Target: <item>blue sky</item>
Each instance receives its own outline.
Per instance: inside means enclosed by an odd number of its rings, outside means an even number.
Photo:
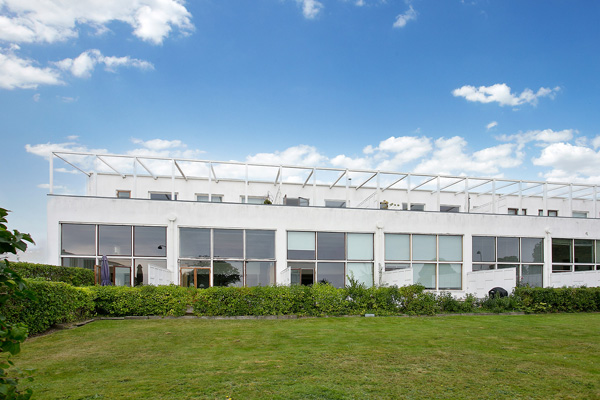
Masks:
[[[600,1],[337,0],[107,0],[100,2],[89,0],[0,0],[0,126],[4,163],[0,207],[12,209],[8,224],[33,235],[42,245],[46,237],[45,202],[48,171],[46,156],[51,149],[150,154],[194,158],[362,168],[562,181],[600,183],[600,23]]]

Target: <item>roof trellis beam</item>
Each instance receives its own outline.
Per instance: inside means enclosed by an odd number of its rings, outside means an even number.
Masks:
[[[472,189],[482,186],[491,182],[493,181],[490,178],[489,180],[485,180],[484,182],[474,185],[466,189],[459,192],[456,192],[455,195],[457,195],[468,192],[471,192]],[[472,194],[478,195],[478,193],[474,193]],[[471,178],[474,179],[478,179],[476,178]]]
[[[187,177],[182,170],[182,169],[178,163],[177,160],[174,159],[173,161],[176,167],[184,179],[187,181],[188,179]]]
[[[432,181],[437,179],[438,177],[439,176],[435,176],[430,179],[426,180],[425,181],[410,189],[411,191],[416,189],[427,184],[427,183],[432,182]],[[433,192],[434,194],[437,190]]]
[[[431,194],[433,194],[439,191],[441,192],[442,191],[448,188],[465,180],[467,178],[460,178],[460,179],[443,187],[440,188],[433,191],[432,192]]]
[[[135,161],[137,161],[152,177],[155,180],[159,177],[153,173],[138,157],[135,157]]]
[[[62,160],[76,169],[83,173],[89,177],[93,174],[85,171],[76,165],[70,162],[64,158],[53,152],[51,154]]]
[[[379,174],[376,171],[372,176],[367,179],[361,184],[355,188],[357,190],[364,186],[367,183]]]
[[[125,174],[124,174],[120,172],[106,161],[100,156],[98,155],[96,155],[97,160],[98,159],[106,165],[115,172],[120,175],[124,179],[126,178]]]
[[[348,171],[349,170],[344,170],[333,184],[331,184],[329,188],[331,189],[332,188],[345,176]]]
[[[315,172],[315,168],[313,168],[308,176],[305,181],[302,187],[304,188],[308,183],[310,179],[313,175]]]
[[[500,187],[495,188],[495,192],[496,192],[501,189],[514,185],[518,183],[519,182],[516,181],[509,183]],[[481,193],[478,194],[480,195],[485,195],[490,194],[494,192],[494,190],[489,190],[489,191]]]
[[[388,189],[389,189],[396,184],[405,179],[408,175],[404,175],[404,176],[398,179],[389,185],[385,188],[381,190],[382,192]],[[409,189],[410,191],[410,188]]]

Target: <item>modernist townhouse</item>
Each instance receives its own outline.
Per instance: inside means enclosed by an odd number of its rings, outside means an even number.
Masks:
[[[366,285],[405,285],[419,282],[432,291],[449,291],[459,297],[469,292],[481,296],[497,285],[510,291],[518,284],[548,287],[600,285],[600,224],[598,202],[599,186],[586,184],[419,174],[384,171],[226,162],[119,155],[55,152],[50,159],[50,192],[48,196],[48,221],[49,263],[93,269],[107,255],[115,285],[174,284],[193,287],[309,284],[325,281],[341,288],[353,279]],[[78,172],[85,181],[85,189],[75,194],[56,193],[54,182],[65,169]]]

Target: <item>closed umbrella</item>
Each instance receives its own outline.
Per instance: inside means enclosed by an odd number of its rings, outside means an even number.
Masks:
[[[103,256],[101,262],[101,284],[102,286],[106,286],[111,285],[110,272],[110,270],[108,260],[106,256]]]

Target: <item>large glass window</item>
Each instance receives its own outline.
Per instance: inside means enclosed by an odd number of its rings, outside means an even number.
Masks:
[[[373,287],[373,263],[364,263],[349,262],[347,265],[347,276],[355,280],[360,284],[364,285],[367,287]]]
[[[348,249],[348,254],[347,258],[350,260],[373,260],[373,234],[369,233],[347,233]]]
[[[246,230],[246,259],[275,259],[275,231],[251,230]]]
[[[81,255],[96,256],[96,225],[71,224],[61,224],[61,255]]]
[[[436,244],[436,235],[412,235],[412,250],[413,260],[424,261],[434,261],[437,259]]]
[[[113,255],[132,256],[132,226],[101,225],[98,227],[99,245],[99,255]]]
[[[519,254],[519,239],[515,237],[497,237],[497,254],[498,252],[497,261],[500,262],[509,262],[514,263],[520,261]]]
[[[155,268],[166,269],[167,265],[166,260],[162,259],[143,259],[135,258],[134,263],[133,276],[134,286],[145,285],[149,285],[149,269]]]
[[[239,287],[243,286],[272,285],[276,283],[275,274],[275,231],[261,230],[192,228],[180,228],[180,249],[181,285],[201,288],[213,286],[228,286]]]
[[[557,238],[552,240],[552,271],[556,273],[573,271],[575,272],[590,271],[597,268],[594,264],[598,262],[598,251],[600,241],[587,239],[563,239]]]
[[[474,263],[479,262],[496,262],[495,237],[491,237],[473,236],[472,241],[472,259]]]
[[[291,285],[311,285],[315,283],[314,279],[315,271],[315,262],[293,262],[287,264],[290,271]]]
[[[315,232],[288,232],[288,246],[287,257],[288,259],[305,260],[316,260],[315,241]]]
[[[460,290],[462,286],[462,272],[463,250],[462,236],[454,235],[437,235],[405,234],[385,233],[385,245],[386,271],[394,271],[412,268],[413,282],[423,284],[427,289],[440,290]],[[412,243],[412,253],[409,251],[411,247]]]
[[[214,257],[223,258],[243,258],[243,230],[225,229],[213,229],[214,241]]]
[[[403,261],[410,260],[410,235],[406,234],[385,234],[385,260],[401,260]]]
[[[335,287],[340,288],[345,287],[345,266],[344,262],[319,262],[317,265],[317,281],[321,283],[328,283]]]
[[[210,233],[211,235],[210,229],[194,228],[179,228],[180,256],[182,258],[207,258],[211,256],[211,251],[210,253],[211,246]]]
[[[145,256],[166,257],[166,227],[136,226],[134,228],[134,256]]]
[[[318,259],[323,260],[342,260],[346,258],[345,251],[345,234],[343,233],[317,232],[317,251]]]

